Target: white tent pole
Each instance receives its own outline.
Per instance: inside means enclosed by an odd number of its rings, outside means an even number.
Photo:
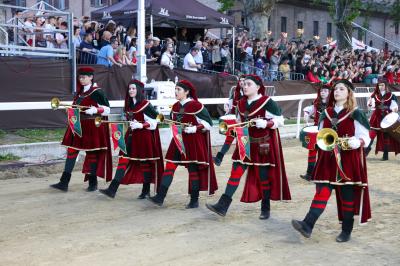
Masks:
[[[232,64],[233,68],[232,70],[232,74],[235,74],[235,26],[233,26],[232,29],[232,34],[233,44],[232,48],[233,46],[232,53],[232,59],[233,63]]]
[[[152,35],[154,35],[153,28],[153,16],[151,13],[150,18],[150,30]]]
[[[146,70],[146,65],[145,44],[145,0],[139,0],[138,3],[137,26],[138,24],[138,40],[137,44],[138,48],[137,50],[138,52],[137,74],[137,78],[141,81],[145,83],[147,81]]]

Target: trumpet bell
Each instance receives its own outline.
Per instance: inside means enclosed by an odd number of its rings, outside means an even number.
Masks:
[[[226,135],[225,134],[227,133],[228,129],[228,124],[225,122],[221,122],[219,125],[219,130],[220,134]]]
[[[164,115],[162,114],[158,114],[156,118],[156,121],[159,123],[163,123],[165,119]]]
[[[332,151],[338,141],[338,134],[333,129],[329,128],[324,128],[320,130],[317,135],[317,144],[320,149],[326,151]]]
[[[55,98],[57,97],[51,99],[51,108],[54,110],[58,109],[60,104],[60,102],[59,98]]]
[[[96,117],[94,121],[96,127],[100,127],[102,123],[102,118],[100,117]]]

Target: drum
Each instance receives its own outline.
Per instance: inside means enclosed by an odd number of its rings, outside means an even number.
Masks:
[[[227,126],[232,125],[236,123],[237,123],[236,118],[236,116],[232,114],[228,115],[225,115],[220,117],[219,120],[219,124],[220,126],[222,122],[226,123]],[[219,133],[225,135],[233,135],[233,128],[227,131],[226,133],[222,132],[221,127]]]
[[[391,112],[385,116],[381,122],[381,127],[382,131],[387,133],[394,139],[398,142],[400,143],[400,118],[398,114],[399,113]]]
[[[300,140],[302,143],[302,147],[303,147],[309,150],[314,150],[316,147],[317,137],[318,131],[318,127],[316,126],[307,126],[303,128],[300,133]]]

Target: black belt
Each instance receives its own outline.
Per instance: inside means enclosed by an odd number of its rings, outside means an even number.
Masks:
[[[269,141],[270,137],[269,135],[266,136],[258,138],[250,137],[249,139],[250,143],[267,143]]]

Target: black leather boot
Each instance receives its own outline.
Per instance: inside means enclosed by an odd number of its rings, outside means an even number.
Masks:
[[[140,195],[139,194],[138,199],[144,199],[148,196],[150,196],[150,183],[143,183],[142,191]]]
[[[111,198],[114,198],[118,189],[118,188],[120,184],[117,180],[113,179],[108,188],[106,189],[99,189],[99,192]]]
[[[89,174],[88,177],[88,182],[89,184],[87,189],[85,190],[88,192],[92,192],[97,190],[97,184],[98,184],[97,180],[97,176],[95,175]]]
[[[194,208],[198,208],[199,206],[198,200],[199,196],[199,191],[197,190],[193,190],[191,193],[191,197],[190,202],[186,205],[186,209]]]
[[[294,228],[296,230],[301,233],[304,237],[309,238],[310,238],[314,225],[317,219],[315,216],[309,213],[308,213],[304,219],[303,221],[296,220],[292,220],[292,225]]]
[[[264,220],[264,219],[268,219],[270,216],[270,200],[268,199],[263,199],[261,202],[261,213],[259,217],[259,219]]]
[[[220,166],[222,162],[224,155],[224,154],[220,152],[219,151],[215,157],[213,157],[214,163],[215,165]]]
[[[385,148],[382,159],[380,160],[383,161],[387,161],[388,159],[388,152]]]
[[[155,196],[147,198],[154,203],[159,206],[162,206],[168,190],[168,188],[164,186],[160,186],[158,193]]]
[[[71,177],[71,173],[68,173],[64,171],[62,174],[62,175],[59,182],[55,184],[50,185],[50,187],[61,190],[62,191],[67,192],[68,190],[68,185]]]
[[[225,216],[228,209],[233,199],[225,194],[223,194],[217,203],[213,205],[209,204],[206,204],[206,207],[210,210],[216,213],[221,216]]]
[[[301,178],[307,181],[310,181],[312,176],[313,168],[310,164],[308,164],[306,174],[302,175],[300,175]]]
[[[352,228],[353,230],[354,219],[345,219],[347,220],[343,220],[342,225],[342,232],[336,237],[336,241],[339,242],[346,242],[350,240],[351,236]]]

